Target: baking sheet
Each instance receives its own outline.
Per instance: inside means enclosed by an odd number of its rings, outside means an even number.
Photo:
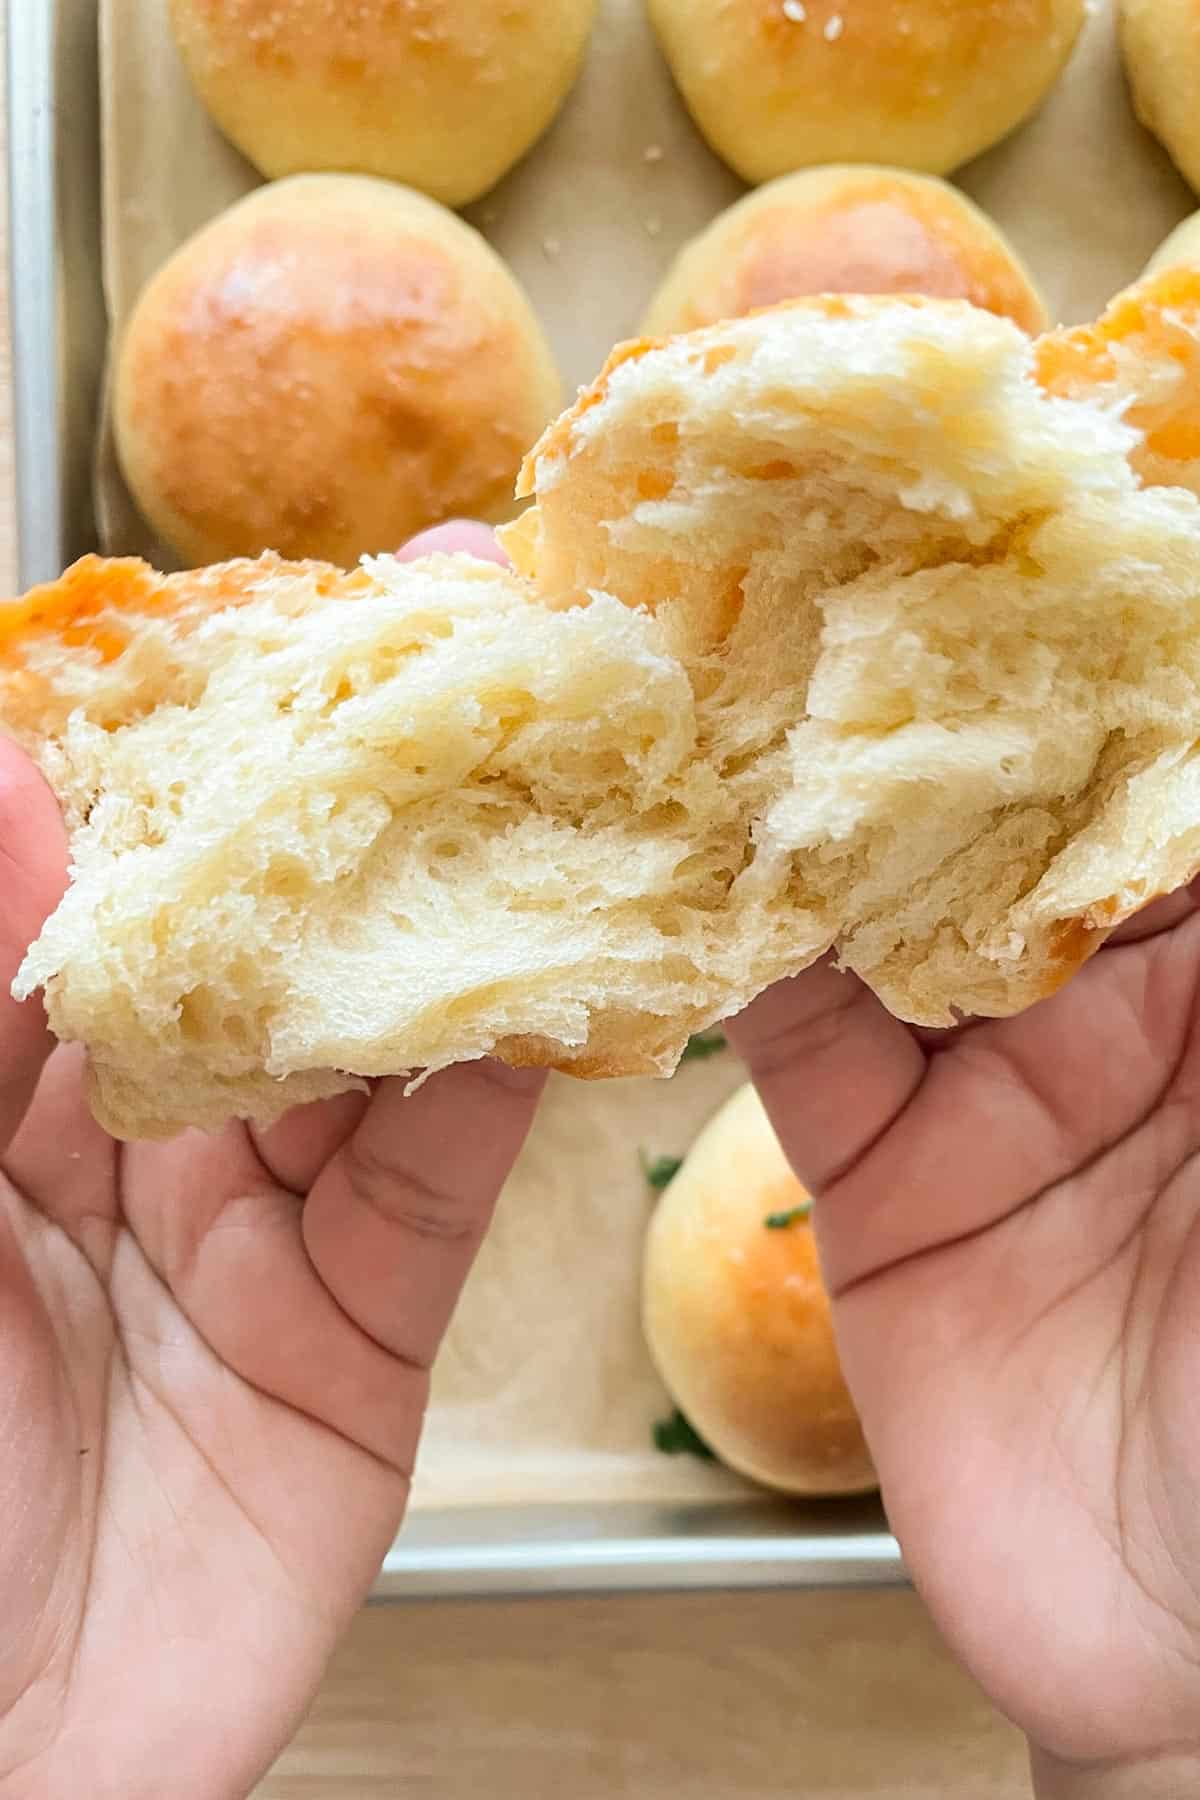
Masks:
[[[554,1077],[537,1126],[510,1184],[440,1361],[414,1499],[415,1507],[734,1500],[748,1492],[735,1476],[690,1458],[666,1459],[650,1448],[650,1426],[667,1406],[642,1346],[636,1311],[641,1239],[653,1200],[638,1169],[638,1152],[679,1154],[742,1076],[731,1054],[685,1067],[672,1081],[583,1086]],[[613,343],[631,332],[678,247],[744,189],[704,147],[680,104],[647,25],[642,0],[604,0],[583,76],[557,124],[519,169],[467,213],[524,281],[543,320],[569,389],[590,380]],[[1069,70],[1040,114],[1005,144],[960,172],[960,184],[1003,226],[1039,281],[1058,320],[1087,319],[1140,270],[1158,243],[1196,202],[1131,114],[1116,50],[1113,9],[1095,4]],[[195,99],[173,48],[164,0],[101,0],[105,291],[116,334],[147,277],[190,232],[257,185],[255,173],[222,139]],[[170,561],[138,518],[120,479],[105,425],[97,449],[97,512],[105,549]],[[848,9],[838,53],[854,54],[853,8]]]

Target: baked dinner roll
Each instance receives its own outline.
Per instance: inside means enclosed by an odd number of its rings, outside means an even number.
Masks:
[[[680,252],[651,304],[643,325],[649,335],[686,331],[804,295],[824,293],[906,293],[958,298],[1012,319],[1030,334],[1046,328],[1046,309],[1027,271],[1003,236],[965,196],[938,179],[863,165],[804,171],[774,181],[731,206]]]
[[[64,805],[73,881],[18,973],[17,994],[43,989],[53,1031],[88,1046],[97,1113],[126,1137],[280,1114],[289,1104],[391,1072],[427,1070],[486,1054],[591,1076],[671,1071],[688,1038],[832,949],[901,1017],[928,1024],[1019,1011],[1065,983],[1119,921],[1200,869],[1200,274],[1173,271],[1118,299],[1099,324],[1031,341],[1012,323],[956,301],[824,296],[671,340],[628,344],[537,446],[522,481],[538,505],[504,533],[513,571],[466,557],[372,563],[354,574],[266,557],[165,579],[137,563],[85,561],[61,581],[0,609],[0,719],[37,760]]]
[[[435,0],[398,5],[392,0],[189,0],[170,0],[176,37],[196,89],[217,124],[254,165],[270,178],[308,171],[356,172],[386,177],[412,185],[452,207],[464,205],[494,185],[528,150],[552,121],[580,70],[597,0]]]
[[[1200,11],[1192,0],[1120,0],[1120,28],[1122,48],[1137,118],[1161,141],[1186,181],[1200,190],[1200,120],[1197,116],[1196,98],[1200,80]]]
[[[1200,268],[1200,211],[1185,219],[1167,236],[1149,261],[1143,274],[1143,279],[1174,268]]]
[[[864,0],[648,0],[650,15],[687,107],[709,143],[745,180],[757,183],[805,166],[864,160],[941,174],[952,170],[1005,136],[1040,103],[1066,64],[1087,8],[1081,0]]]
[[[705,1130],[658,1201],[648,1232],[643,1273],[643,1323],[649,1349],[664,1385],[702,1439],[727,1465],[761,1483],[796,1495],[833,1495],[868,1491],[877,1485],[860,1424],[841,1371],[804,1188],[791,1170],[752,1085],[736,1092]]]
[[[195,565],[270,550],[349,565],[364,553],[395,549],[414,532],[454,515],[500,520],[509,510],[521,458],[557,408],[560,388],[550,352],[526,298],[505,266],[474,230],[431,200],[389,183],[354,176],[307,176],[264,187],[191,238],[148,283],[127,325],[116,370],[114,422],[118,454],[130,490],[149,523],[182,560]]]

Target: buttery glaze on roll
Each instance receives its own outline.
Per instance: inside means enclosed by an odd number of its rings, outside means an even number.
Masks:
[[[493,186],[547,129],[578,75],[596,10],[596,0],[434,0],[401,5],[385,0],[170,0],[176,38],[198,94],[224,132],[263,174],[275,178],[308,171],[356,172],[390,178],[416,187],[449,206],[463,206]]]
[[[497,521],[511,513],[513,486],[524,455],[559,405],[560,389],[551,354],[527,299],[506,267],[475,230],[434,202],[391,183],[355,176],[304,176],[263,187],[195,234],[149,282],[130,317],[118,352],[113,423],[122,470],[141,512],[182,562],[197,565],[270,551],[351,566],[362,554],[391,551],[424,527],[455,516]]]
[[[1085,0],[738,0],[649,0],[650,15],[684,100],[711,147],[750,183],[761,182],[802,167],[861,160],[939,174],[947,174],[1004,137],[1041,103],[1065,67],[1086,13]]]
[[[754,1088],[747,1085],[731,1098],[702,1133],[657,1203],[647,1236],[642,1287],[644,1332],[663,1384],[703,1440],[730,1467],[762,1484],[795,1495],[819,1496],[862,1493],[878,1486],[859,1420],[842,1374],[811,1222],[809,1197],[789,1166]]]
[[[819,293],[912,294],[961,299],[1012,320],[1032,335],[1047,325],[1046,307],[1027,270],[1001,232],[964,195],[940,180],[891,169],[845,165],[782,176],[731,206],[680,252],[645,314],[643,329],[651,335],[691,330],[795,298]]]

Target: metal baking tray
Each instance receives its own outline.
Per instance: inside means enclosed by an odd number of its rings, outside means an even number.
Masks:
[[[7,0],[10,258],[20,577],[23,586],[55,577],[72,559],[95,546],[91,461],[101,401],[106,328],[100,269],[101,189],[96,0]],[[906,1579],[898,1546],[876,1501],[826,1502],[802,1506],[751,1498],[740,1504],[484,1506],[414,1513],[385,1562],[374,1593],[381,1600],[415,1596],[765,1586],[893,1585]]]

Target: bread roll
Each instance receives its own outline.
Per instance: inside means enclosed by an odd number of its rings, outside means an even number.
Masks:
[[[658,1201],[647,1236],[643,1281],[643,1322],[648,1346],[662,1381],[693,1427],[723,1462],[762,1484],[796,1495],[832,1495],[871,1491],[877,1483],[855,1409],[842,1376],[811,1223],[803,1213],[809,1197],[790,1168],[753,1086],[741,1088],[707,1127]]]
[[[1195,188],[1200,189],[1200,121],[1197,117],[1196,99],[1200,78],[1200,14],[1193,0],[1120,0],[1120,37],[1135,110],[1140,121],[1162,142],[1182,175]]]
[[[684,100],[707,141],[744,179],[755,184],[808,165],[866,160],[943,175],[1004,137],[1040,103],[1066,64],[1086,12],[1083,0],[852,0],[649,0],[650,14]]]
[[[1012,319],[1030,334],[1046,328],[1046,309],[1027,271],[1001,233],[966,197],[938,179],[867,166],[842,166],[796,173],[776,180],[731,206],[679,253],[649,308],[642,328],[651,335],[691,330],[800,296],[823,293],[904,293],[957,298]]]
[[[476,232],[443,208],[408,190],[363,176],[297,177],[256,191],[197,234],[154,276],[139,299],[121,343],[115,383],[114,427],[119,458],[130,489],[149,523],[184,563],[199,564],[272,550],[351,566],[361,554],[395,549],[412,533],[451,516],[506,517],[521,459],[559,404],[560,389],[551,354],[527,300],[506,267]]]
[[[429,0],[397,6],[394,0],[268,0],[170,0],[176,37],[199,96],[224,132],[263,174],[274,178],[307,171],[355,172],[387,177],[412,185],[449,206],[463,206],[495,184],[549,126],[579,72],[597,0]]]
[[[1060,987],[1127,915],[1200,868],[1200,385],[1200,276],[1185,271],[1121,298],[1098,326],[1031,341],[1013,324],[958,302],[825,296],[672,340],[627,345],[539,444],[523,479],[539,504],[506,534],[515,573],[460,557],[404,566],[382,558],[354,576],[268,558],[165,579],[136,564],[84,562],[62,582],[0,610],[0,719],[38,759],[67,811],[74,881],[20,970],[17,993],[43,988],[53,1030],[89,1046],[98,1114],[123,1136],[277,1115],[293,1102],[384,1073],[436,1067],[488,1053],[594,1076],[671,1071],[687,1039],[832,948],[902,1017],[941,1026],[961,1013],[1008,1015]]]
[[[1200,211],[1182,221],[1163,241],[1146,266],[1143,278],[1151,277],[1170,269],[1183,268],[1200,269]]]

